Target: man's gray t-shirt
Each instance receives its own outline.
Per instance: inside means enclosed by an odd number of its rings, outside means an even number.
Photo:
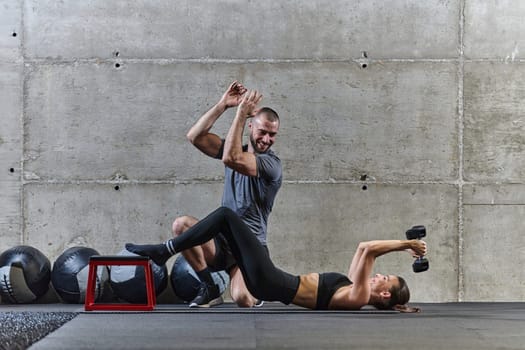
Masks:
[[[266,245],[267,228],[268,218],[273,206],[274,200],[281,185],[282,181],[282,172],[281,161],[271,149],[264,153],[255,153],[257,169],[257,176],[253,177],[241,174],[228,167],[225,167],[225,178],[222,205],[235,211],[250,228],[262,244]],[[222,158],[223,149],[222,146],[217,158]],[[243,146],[243,150],[247,151],[247,146]]]

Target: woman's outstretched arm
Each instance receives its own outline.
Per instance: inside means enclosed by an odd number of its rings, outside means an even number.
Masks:
[[[358,265],[364,250],[364,245],[360,243],[357,248],[352,259],[347,276],[348,276],[349,279],[353,281],[355,278],[354,276]]]
[[[353,281],[353,286],[350,297],[353,302],[365,305],[370,297],[370,286],[368,282],[376,258],[387,253],[395,251],[401,251],[411,249],[418,255],[426,255],[426,242],[419,240],[377,240],[375,241],[369,241],[360,243],[354,256],[349,271],[349,278]]]

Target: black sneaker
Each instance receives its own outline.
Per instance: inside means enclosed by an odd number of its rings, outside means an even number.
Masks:
[[[208,307],[212,307],[223,303],[223,299],[219,290],[216,285],[211,286],[204,282],[203,281],[200,285],[197,295],[190,303],[189,307],[192,308],[200,307],[203,308]]]

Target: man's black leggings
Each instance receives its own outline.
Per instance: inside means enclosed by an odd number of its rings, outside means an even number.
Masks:
[[[285,304],[290,304],[296,294],[299,284],[299,278],[283,271],[274,266],[265,249],[250,229],[234,211],[225,207],[220,207],[183,233],[167,242],[173,250],[179,252],[204,243],[208,241],[220,233],[225,237],[241,271],[248,289],[255,298],[267,301],[279,301]]]

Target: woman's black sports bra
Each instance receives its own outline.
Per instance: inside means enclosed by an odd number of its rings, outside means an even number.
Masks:
[[[348,277],[339,273],[332,272],[328,273],[319,273],[319,280],[317,296],[316,310],[324,310],[328,309],[328,305],[332,297],[337,290],[342,287],[348,285],[352,284]]]

